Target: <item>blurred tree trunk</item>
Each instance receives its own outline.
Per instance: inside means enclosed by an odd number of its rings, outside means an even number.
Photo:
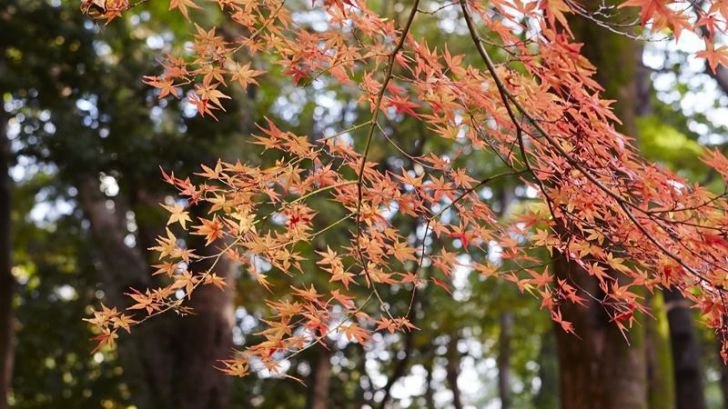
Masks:
[[[402,334],[402,347],[399,351],[395,353],[396,360],[391,375],[388,376],[387,382],[381,390],[383,392],[383,396],[378,408],[384,409],[391,398],[391,389],[397,381],[408,373],[410,362],[414,348],[414,339],[415,331],[407,331]],[[418,325],[418,315],[425,315],[426,311],[428,298],[426,294],[426,289],[419,289],[415,288],[410,302],[411,307],[407,313],[406,319],[415,327]],[[409,160],[409,165],[413,166],[417,164],[412,158],[418,157],[423,154],[427,134],[419,122],[419,137],[415,141],[410,150],[412,156]],[[409,231],[415,234],[420,224],[420,219],[414,218],[411,223]],[[423,280],[427,281],[429,276],[429,268],[425,267],[420,273]],[[421,247],[421,244],[417,243],[415,247]]]
[[[643,328],[636,325],[624,336],[604,312],[602,305],[589,298],[586,306],[562,304],[562,313],[564,318],[574,323],[578,337],[564,332],[558,326],[556,330],[559,355],[561,404],[562,409],[646,409],[648,406],[646,366]],[[568,278],[577,285],[592,294],[598,294],[599,290],[595,280],[572,263],[566,261],[562,258],[555,262],[555,268],[560,278]],[[629,338],[629,345],[624,337]]]
[[[663,296],[660,292],[647,296],[647,302],[655,319],[646,318],[645,322],[647,362],[649,405],[650,409],[675,409],[675,384],[673,364],[670,342],[669,324],[665,309]]]
[[[406,374],[413,348],[414,331],[408,331],[403,334],[403,346],[400,351],[403,355],[399,357],[399,353],[395,356],[398,358],[395,363],[393,372],[388,378],[387,382],[382,390],[383,394],[382,400],[379,404],[379,409],[385,409],[385,408],[391,397],[391,390],[394,385],[400,378]],[[416,325],[414,318],[417,304],[411,310],[412,313],[408,317],[413,325]],[[418,295],[415,292],[415,297]]]
[[[332,351],[331,346],[326,345],[318,348],[319,352],[315,362],[311,378],[311,383],[309,386],[309,393],[306,405],[306,409],[325,409],[329,407],[328,403],[330,382],[332,365],[331,364]]]
[[[678,291],[671,289],[664,291],[665,302],[669,324],[669,331],[671,342],[674,365],[674,375],[676,390],[676,409],[703,409],[707,407],[704,394],[703,373],[699,340],[694,328],[692,315],[687,302]]]
[[[228,257],[221,257],[214,269],[215,273],[224,278],[227,284],[224,290],[211,286],[203,286],[196,290],[188,305],[193,308],[193,314],[177,320],[172,337],[172,347],[177,346],[174,358],[174,368],[173,389],[176,395],[176,409],[221,409],[229,407],[229,390],[231,378],[218,370],[219,361],[230,357],[233,348],[232,329],[235,324],[234,305],[235,272],[239,266]],[[211,255],[212,251],[201,251],[197,254]],[[215,248],[222,248],[227,244],[219,243]],[[209,269],[209,264],[203,268],[200,264],[199,269]],[[202,241],[197,248],[202,248]]]
[[[728,68],[722,66],[718,66],[716,72],[712,72],[706,64],[705,72],[713,78],[718,86],[725,95],[728,96]],[[721,369],[720,386],[723,397],[723,408],[728,409],[728,366],[723,361],[719,353],[718,355],[719,364]],[[720,343],[718,346],[718,350],[720,353]],[[702,35],[706,35],[704,31]],[[671,331],[672,329],[672,321],[671,323]],[[676,379],[678,375],[676,371]]]
[[[706,66],[706,73],[714,78],[717,84],[724,94],[728,96],[728,69],[722,65],[717,67],[717,69],[715,73]],[[721,371],[720,385],[723,397],[723,408],[728,409],[728,366],[723,361],[719,353],[718,358]],[[718,351],[720,351],[720,344],[718,347]]]
[[[455,409],[462,409],[463,407],[461,400],[461,395],[458,383],[458,379],[460,371],[460,354],[457,347],[459,339],[458,335],[455,333],[451,333],[447,348],[447,354],[446,377],[453,396],[452,404]]]
[[[426,407],[428,409],[435,409],[434,396],[434,392],[432,383],[433,381],[433,375],[434,355],[435,354],[431,353],[429,358],[426,362],[425,367],[426,370],[425,391],[424,395]]]
[[[509,310],[501,313],[499,319],[500,331],[498,343],[498,355],[497,359],[498,375],[498,390],[501,403],[500,409],[510,409],[512,406],[512,400],[510,386],[510,372],[511,344],[513,324],[513,315]]]
[[[378,407],[380,409],[384,409],[391,398],[391,389],[397,381],[407,373],[414,346],[414,337],[415,331],[408,331],[403,334],[402,348],[395,354],[396,360],[392,373],[388,378],[386,384],[382,389],[383,395]],[[406,317],[412,325],[417,325],[417,314],[420,309],[424,310],[425,307],[424,302],[419,302],[420,298],[427,298],[421,293],[425,290],[420,289],[414,292],[412,300],[412,307],[409,311]],[[428,273],[429,269],[426,269],[421,273],[425,280],[429,275]],[[416,222],[412,230],[416,230]]]
[[[103,197],[97,180],[88,177],[77,184],[79,203],[90,223],[92,234],[97,245],[95,254],[102,276],[104,292],[111,305],[121,309],[129,305],[123,294],[130,288],[144,289],[151,287],[151,280],[143,255],[123,242],[125,231],[122,219],[112,206],[112,201]],[[170,401],[172,393],[165,379],[171,371],[171,364],[167,361],[168,339],[159,335],[163,330],[158,327],[166,326],[166,320],[160,320],[136,329],[126,342],[121,342],[119,347],[120,357],[134,395],[134,402],[143,409],[154,406],[166,409],[166,402]]]
[[[538,359],[539,365],[539,370],[538,374],[541,384],[537,394],[534,399],[534,406],[540,409],[556,409],[559,405],[560,397],[559,386],[559,375],[558,360],[554,334],[549,332],[542,336]]]
[[[723,408],[728,409],[728,365],[725,364],[720,354],[721,345],[719,341],[717,344],[717,354],[718,364],[721,370],[720,379],[720,386],[722,394],[723,400]]]
[[[353,343],[350,347],[356,351],[355,355],[356,369],[358,376],[355,382],[356,387],[354,394],[354,399],[353,403],[355,408],[360,408],[365,406],[368,400],[366,396],[369,388],[364,386],[370,384],[370,381],[368,377],[366,368],[367,358],[367,352],[364,347],[364,346],[358,343]]]
[[[0,409],[8,409],[8,395],[10,388],[14,354],[14,317],[12,303],[15,286],[15,281],[11,271],[12,264],[11,259],[11,233],[10,228],[11,214],[11,182],[9,174],[10,162],[10,148],[6,133],[7,127],[7,119],[1,106],[0,108]]]
[[[120,341],[121,362],[132,388],[134,401],[140,409],[222,409],[228,406],[228,378],[214,367],[218,361],[227,357],[232,347],[231,335],[234,318],[232,307],[233,284],[229,281],[236,266],[223,256],[215,269],[216,274],[228,280],[229,285],[225,291],[207,286],[198,289],[189,304],[196,313],[182,318],[170,314],[136,328],[128,338]],[[131,287],[142,290],[154,286],[145,251],[140,246],[130,247],[123,241],[127,233],[125,225],[127,204],[121,195],[111,200],[100,193],[98,180],[88,177],[78,184],[79,202],[91,224],[91,230],[98,247],[97,256],[107,297],[115,307],[123,307],[129,304],[124,294]],[[160,227],[138,221],[141,243],[145,232],[156,230]]]
[[[511,346],[512,334],[514,322],[514,317],[511,311],[505,310],[499,314],[499,333],[497,362],[498,376],[498,392],[501,404],[501,409],[510,409],[512,405],[512,399],[510,386]],[[497,213],[499,219],[508,214],[509,209],[516,198],[513,186],[504,186],[501,190],[499,196],[499,203],[500,207]]]
[[[567,334],[557,327],[557,338],[561,376],[560,387],[563,409],[646,409],[648,405],[646,358],[643,327],[635,326],[624,336],[610,320],[599,301],[589,298],[586,306],[562,305],[563,319],[573,322],[579,337]],[[627,37],[614,34],[603,28],[581,18],[572,18],[571,27],[578,42],[584,43],[583,53],[597,68],[596,80],[606,89],[602,97],[619,101],[615,106],[616,113],[623,123],[620,131],[632,135],[636,134],[635,117],[638,107],[638,80],[637,71],[641,50],[637,43]],[[554,264],[556,275],[571,282],[599,299],[600,290],[596,281],[575,264],[560,257]],[[589,9],[598,7],[599,2],[592,0],[583,5]]]

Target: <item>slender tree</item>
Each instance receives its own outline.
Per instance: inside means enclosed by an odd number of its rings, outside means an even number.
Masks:
[[[313,367],[308,398],[306,404],[306,409],[325,409],[330,407],[329,399],[330,391],[330,383],[332,366],[331,362],[332,352],[332,346],[320,347]]]
[[[499,330],[497,363],[498,371],[498,388],[501,405],[501,409],[510,409],[512,406],[510,364],[511,351],[512,331],[514,323],[513,313],[507,311],[500,314],[499,319]]]
[[[11,272],[12,265],[11,256],[12,252],[11,231],[11,181],[9,173],[11,160],[9,141],[6,134],[7,128],[7,116],[2,108],[0,108],[0,409],[8,408],[8,401],[11,383],[14,355],[14,323],[13,304],[15,280]]]
[[[446,355],[447,359],[446,370],[446,378],[452,394],[452,404],[455,409],[462,409],[463,407],[461,390],[458,381],[460,374],[460,364],[461,366],[460,352],[458,349],[459,335],[454,331],[450,336],[447,345],[447,351]]]
[[[560,404],[559,379],[558,356],[555,337],[555,331],[543,335],[541,342],[538,357],[539,366],[538,377],[540,381],[540,387],[534,399],[535,406],[540,409],[557,409]]]
[[[669,327],[672,355],[674,363],[674,374],[676,402],[676,409],[701,409],[707,407],[704,393],[703,370],[701,362],[700,342],[694,328],[692,314],[686,300],[673,289],[664,292],[665,300],[665,307],[669,321]]]

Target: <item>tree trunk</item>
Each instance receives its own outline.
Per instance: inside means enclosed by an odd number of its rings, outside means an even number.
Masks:
[[[669,324],[669,328],[674,366],[674,377],[676,389],[676,409],[706,409],[706,403],[704,393],[703,375],[699,340],[694,328],[692,316],[687,302],[678,291],[673,289],[664,291],[665,302]]]
[[[498,390],[501,403],[501,409],[510,409],[512,406],[512,400],[510,388],[510,369],[511,347],[513,320],[513,314],[507,311],[500,314],[499,320],[500,326],[500,331],[498,345],[498,355],[497,359],[498,375]]]
[[[79,203],[91,225],[91,231],[96,243],[96,257],[107,300],[113,306],[121,309],[129,305],[123,294],[130,288],[144,289],[151,287],[151,279],[147,271],[146,264],[141,253],[125,245],[123,241],[125,234],[121,220],[109,202],[100,194],[98,181],[88,177],[77,184]],[[119,346],[120,357],[134,395],[134,402],[143,409],[155,406],[166,409],[173,394],[166,381],[172,369],[169,359],[168,337],[163,335],[168,324],[167,320],[161,319],[135,329],[127,341],[122,339]]]
[[[556,409],[559,405],[560,397],[559,386],[559,375],[558,360],[555,342],[555,337],[553,333],[546,333],[542,337],[538,360],[539,362],[539,372],[538,374],[541,384],[537,394],[534,400],[534,406],[540,409]]]
[[[196,290],[188,305],[195,311],[192,315],[177,319],[177,324],[172,335],[172,346],[178,346],[174,358],[175,376],[172,380],[176,401],[176,409],[221,409],[229,407],[229,395],[230,377],[218,370],[220,360],[229,358],[233,347],[232,336],[232,329],[235,323],[234,312],[234,273],[238,265],[226,257],[222,257],[215,267],[215,273],[226,280],[227,285],[224,290],[211,286],[203,286]]]
[[[425,400],[426,409],[435,409],[433,384],[433,374],[434,356],[431,355],[429,359],[426,361],[425,368],[426,371],[425,390],[424,396]]]
[[[4,112],[0,112],[0,409],[8,409],[8,396],[10,389],[14,355],[14,317],[12,303],[15,286],[15,280],[11,273],[11,254],[12,250],[10,224],[11,218],[11,181],[9,176],[10,158],[10,148],[6,133],[7,124]]]
[[[453,396],[452,404],[455,409],[462,409],[463,407],[461,400],[461,395],[458,383],[458,379],[460,371],[460,354],[457,347],[459,337],[454,332],[450,337],[447,348],[447,354],[446,377]]]
[[[512,405],[512,399],[510,387],[511,343],[514,317],[511,311],[505,310],[499,314],[499,327],[500,331],[499,335],[498,346],[497,366],[498,370],[498,391],[501,404],[501,409],[510,409]],[[507,215],[512,204],[516,200],[514,189],[510,186],[504,186],[500,193],[500,208],[497,213],[499,218]]]
[[[559,354],[561,405],[562,409],[647,409],[646,364],[642,329],[638,326],[633,327],[631,331],[625,335],[629,341],[629,345],[623,335],[611,321],[600,304],[590,299],[586,306],[566,304],[562,306],[562,315],[575,325],[578,337],[564,332],[560,326],[556,326],[556,335]],[[572,263],[560,259],[554,264],[559,278],[568,278],[589,293],[598,295],[598,287],[595,280],[579,269]]]
[[[397,360],[394,365],[392,373],[388,378],[387,382],[382,390],[383,394],[382,399],[379,405],[379,409],[384,409],[391,398],[391,390],[394,385],[402,376],[406,375],[413,350],[413,347],[415,331],[410,330],[402,334],[403,340],[402,348],[400,351],[402,355],[397,354]],[[417,311],[425,308],[425,305],[418,300],[421,298],[427,298],[421,294],[424,290],[420,289],[415,291],[412,300],[412,307],[408,313],[407,318],[412,325],[417,325]],[[422,274],[425,279],[427,279],[429,270],[427,268]]]
[[[646,366],[643,327],[635,325],[627,335],[629,345],[623,335],[605,313],[599,302],[589,299],[586,306],[562,305],[563,319],[573,322],[579,337],[564,333],[560,328],[556,329],[561,375],[560,386],[563,409],[589,408],[594,409],[646,409],[648,404]],[[620,101],[615,107],[616,113],[623,123],[620,131],[635,135],[635,115],[637,111],[637,70],[640,53],[637,43],[628,38],[611,33],[607,30],[581,18],[572,18],[571,27],[578,41],[584,43],[583,53],[597,68],[596,80],[605,88],[603,98]],[[599,297],[597,281],[576,265],[561,258],[554,265],[557,276],[575,283],[584,290]],[[592,0],[583,5],[588,8],[596,7],[601,3]]]
[[[720,354],[721,346],[718,342],[716,350],[716,354],[721,371],[720,384],[723,400],[723,408],[728,409],[728,365],[725,364]]]
[[[728,96],[728,68],[721,65],[717,67],[715,73],[706,66],[706,73],[714,79],[724,95]],[[720,385],[723,397],[723,408],[728,409],[728,365],[722,361],[722,357],[718,353],[718,359],[721,370]],[[677,379],[678,374],[676,370],[675,375]],[[720,353],[720,344],[718,350]],[[672,331],[672,322],[670,322],[671,326]]]
[[[310,386],[310,391],[306,405],[306,409],[325,409],[329,407],[328,403],[331,372],[332,367],[331,362],[332,352],[331,348],[327,346],[326,348],[322,346],[318,355],[312,375],[312,383]]]
[[[646,319],[645,324],[648,382],[649,409],[675,409],[675,384],[669,329],[669,324],[662,294],[657,293],[648,296],[647,299],[654,319]]]
[[[194,309],[194,315],[178,317],[172,314],[153,320],[134,329],[129,337],[120,341],[121,362],[132,389],[134,402],[141,409],[222,409],[228,407],[228,377],[214,368],[220,360],[228,357],[232,347],[233,303],[233,283],[224,291],[208,286],[199,288],[188,305]],[[98,258],[105,291],[111,304],[120,308],[128,306],[128,301],[123,294],[131,287],[141,290],[154,286],[144,252],[139,246],[132,248],[125,244],[124,214],[116,209],[122,207],[120,196],[112,203],[99,192],[98,181],[88,178],[78,184],[79,202],[91,224],[91,230],[97,244]],[[215,269],[215,273],[226,279],[230,279],[236,266],[223,256]],[[155,229],[149,226],[139,226],[140,231]]]
[[[364,407],[369,399],[367,399],[368,390],[371,389],[366,367],[367,359],[367,352],[364,347],[360,343],[355,343],[349,347],[354,348],[354,359],[356,363],[356,371],[359,376],[357,377],[355,382],[356,386],[354,394],[353,404],[355,408],[360,408]]]

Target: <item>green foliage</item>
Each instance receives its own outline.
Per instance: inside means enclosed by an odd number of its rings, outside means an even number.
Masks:
[[[699,159],[703,149],[697,142],[674,127],[667,124],[660,118],[654,115],[650,115],[637,118],[640,152],[650,160],[657,161],[676,170],[682,170],[696,173],[705,172],[706,168]]]

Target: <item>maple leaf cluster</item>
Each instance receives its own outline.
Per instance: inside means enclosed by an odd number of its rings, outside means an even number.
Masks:
[[[169,227],[154,248],[160,258],[155,273],[164,276],[167,284],[155,290],[129,291],[134,304],[124,311],[104,307],[88,320],[99,328],[99,342],[112,345],[121,330],[167,311],[185,312],[185,301],[202,285],[230,285],[214,273],[214,266],[222,256],[237,263],[266,290],[283,289],[285,295],[267,301],[270,314],[260,340],[224,363],[224,372],[243,377],[255,366],[278,372],[280,361],[337,332],[352,342],[367,343],[373,331],[412,331],[408,310],[396,315],[383,295],[383,288],[406,288],[414,294],[423,286],[434,285],[449,289],[449,280],[463,253],[471,254],[467,267],[486,277],[496,277],[513,282],[522,292],[534,295],[567,333],[576,330],[561,314],[561,306],[595,297],[565,278],[556,278],[535,251],[546,248],[553,259],[567,259],[598,280],[603,295],[598,299],[617,327],[627,330],[636,312],[646,310],[638,290],[676,287],[702,311],[706,324],[727,340],[725,287],[728,280],[728,224],[726,194],[715,194],[639,157],[628,136],[615,131],[617,121],[593,76],[595,69],[583,56],[568,27],[567,13],[593,17],[592,11],[568,0],[525,1],[507,0],[453,2],[438,9],[458,8],[475,50],[470,56],[452,54],[447,46],[432,47],[412,33],[423,4],[415,0],[403,21],[386,20],[360,0],[329,0],[309,6],[327,13],[325,27],[314,30],[291,17],[299,7],[279,0],[215,0],[243,34],[232,38],[198,26],[189,57],[167,56],[162,75],[144,78],[162,97],[186,95],[201,116],[215,116],[223,111],[229,83],[246,88],[264,79],[266,72],[278,68],[300,86],[324,78],[337,84],[358,87],[360,105],[368,109],[370,118],[318,139],[281,130],[272,120],[262,124],[254,142],[279,157],[274,163],[249,164],[220,162],[201,171],[193,180],[164,173],[164,179],[179,191],[180,203],[164,207],[170,212]],[[725,49],[714,42],[725,29],[726,1],[707,1],[701,6],[679,1],[627,0],[610,12],[639,7],[639,25],[655,32],[694,32],[706,40],[706,49],[700,53],[713,69],[726,62]],[[541,205],[528,206],[505,222],[479,196],[489,182],[508,177],[536,191]],[[382,121],[420,120],[433,135],[446,141],[440,151],[409,154],[381,126]],[[508,172],[487,175],[458,166],[456,157],[484,151],[494,152]],[[407,164],[398,170],[383,169],[369,159],[370,145],[378,140],[393,144]],[[314,260],[306,260],[300,250],[331,229],[346,230],[348,245],[313,249]],[[703,159],[728,181],[728,158],[713,151]],[[304,263],[328,279],[328,285],[295,284],[304,274]],[[215,255],[205,255],[186,247],[186,233],[201,236]],[[190,19],[189,10],[199,6],[192,0],[172,0],[169,5]],[[493,245],[503,250],[497,263],[486,257]],[[191,207],[203,208],[208,215],[192,220]],[[258,67],[243,59],[256,56]],[[412,235],[401,226],[415,226]]]

